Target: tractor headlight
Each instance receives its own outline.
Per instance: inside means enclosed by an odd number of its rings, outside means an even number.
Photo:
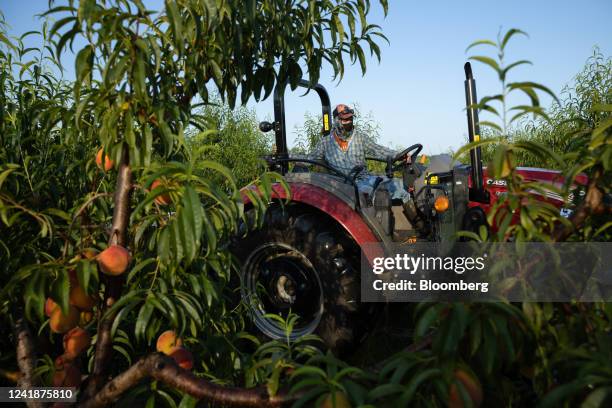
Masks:
[[[436,198],[434,203],[434,207],[436,211],[436,212],[441,213],[446,211],[449,207],[449,200],[447,196],[445,195],[441,195]]]

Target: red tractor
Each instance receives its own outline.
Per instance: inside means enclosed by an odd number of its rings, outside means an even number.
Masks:
[[[355,344],[363,337],[374,318],[371,304],[360,303],[360,266],[362,250],[366,244],[376,243],[382,254],[400,241],[407,245],[419,241],[443,242],[456,239],[456,232],[461,230],[478,231],[481,225],[487,225],[486,214],[491,205],[505,189],[503,180],[491,180],[483,170],[480,148],[471,151],[471,166],[458,163],[446,154],[431,156],[427,164],[420,163],[417,157],[422,149],[422,144],[414,144],[386,162],[386,174],[389,179],[400,173],[405,187],[412,195],[425,227],[417,229],[405,216],[400,202],[392,201],[385,182],[379,182],[370,197],[358,191],[354,180],[359,168],[347,175],[324,163],[289,158],[287,147],[284,102],[285,85],[278,85],[274,94],[274,123],[262,122],[259,127],[265,132],[275,130],[277,153],[271,160],[273,169],[281,172],[291,191],[291,201],[285,205],[286,193],[280,185],[274,186],[274,194],[261,229],[254,229],[249,222],[244,225],[246,235],[232,244],[233,252],[241,262],[242,297],[250,306],[254,323],[263,334],[272,338],[286,338],[285,329],[275,320],[265,316],[270,313],[286,316],[291,312],[299,316],[290,336],[294,338],[313,333],[319,335],[328,347],[336,350]],[[470,143],[479,138],[478,112],[474,107],[477,100],[470,64],[466,63],[465,85],[469,136]],[[320,98],[322,106],[322,137],[330,137],[330,99],[324,87],[317,84],[314,88]],[[518,169],[527,179],[554,181],[559,172],[537,169]],[[289,171],[290,162],[314,164],[325,169],[326,173],[305,171],[303,166],[296,165]],[[371,244],[365,257],[372,257]],[[412,157],[411,164],[404,159],[408,154]],[[303,80],[299,85],[308,88],[309,84]],[[247,211],[247,220],[254,211]],[[246,209],[250,205],[245,195]],[[564,202],[558,196],[557,205]]]

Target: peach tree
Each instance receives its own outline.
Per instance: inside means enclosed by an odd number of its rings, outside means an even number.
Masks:
[[[26,36],[39,36],[40,47],[26,49],[22,39],[10,39],[0,30],[0,119],[0,228],[2,325],[12,326],[14,335],[2,339],[2,361],[17,358],[18,369],[4,372],[6,378],[18,379],[21,385],[49,384],[79,387],[79,402],[86,406],[103,406],[123,396],[128,400],[196,403],[192,397],[241,406],[282,403],[285,396],[273,384],[262,390],[230,387],[245,385],[242,375],[253,364],[256,372],[246,383],[253,386],[263,380],[250,353],[259,341],[244,332],[244,312],[231,289],[234,265],[226,247],[230,238],[238,232],[244,212],[242,196],[231,170],[213,161],[198,160],[196,169],[186,146],[186,130],[193,129],[210,135],[218,130],[196,110],[208,104],[211,89],[230,105],[268,98],[276,82],[287,82],[293,87],[304,77],[316,84],[322,65],[329,65],[337,77],[342,78],[345,62],[358,63],[365,74],[366,61],[363,47],[380,59],[379,39],[385,39],[378,26],[368,23],[369,1],[316,0],[289,2],[279,0],[225,1],[166,1],[161,12],[149,11],[141,0],[68,1],[52,2],[46,15],[55,21]],[[263,213],[278,175],[266,172],[242,193],[249,197],[259,214]],[[65,80],[62,73],[68,49],[74,51],[74,80]],[[173,358],[155,352],[155,338],[170,329],[169,344],[161,339],[158,348]],[[380,2],[386,14],[387,1]]]

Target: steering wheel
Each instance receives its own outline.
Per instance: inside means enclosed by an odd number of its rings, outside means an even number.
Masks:
[[[416,163],[417,156],[423,148],[422,144],[417,143],[405,149],[399,153],[393,158],[391,160],[392,163],[395,163],[399,161],[403,162],[406,156],[414,150],[414,152],[410,155],[412,164]],[[404,167],[400,164],[393,166],[392,171],[398,171]]]

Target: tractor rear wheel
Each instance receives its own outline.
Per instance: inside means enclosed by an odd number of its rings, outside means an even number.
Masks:
[[[287,336],[280,323],[264,316],[270,313],[286,318],[291,312],[299,317],[291,333],[291,340],[313,333],[321,337],[327,347],[336,352],[351,350],[362,339],[366,328],[364,323],[368,321],[359,301],[360,291],[360,251],[358,246],[345,230],[330,217],[295,204],[281,205],[273,204],[268,209],[261,229],[251,230],[242,238],[233,242],[232,251],[241,262],[241,296],[250,308],[255,326],[267,337],[283,340]],[[253,213],[248,211],[246,218],[252,221]]]

